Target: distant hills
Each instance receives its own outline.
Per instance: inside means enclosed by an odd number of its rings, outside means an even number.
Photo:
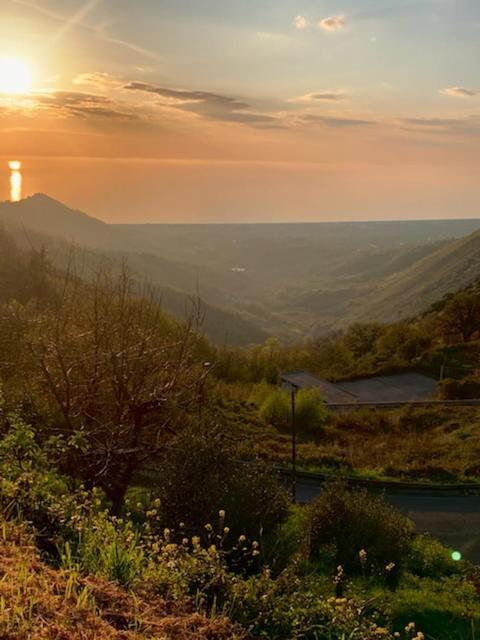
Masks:
[[[372,320],[390,322],[420,313],[445,294],[462,289],[480,278],[480,220],[461,220],[295,224],[199,225],[110,225],[41,194],[37,194],[18,203],[0,203],[0,220],[21,244],[44,244],[59,265],[66,262],[73,242],[92,265],[103,258],[116,262],[126,259],[140,279],[147,279],[159,290],[165,309],[178,316],[187,316],[193,295],[201,298],[205,314],[204,331],[217,343],[244,345],[263,342],[268,335],[276,335],[285,340],[296,340],[341,328],[352,322]]]

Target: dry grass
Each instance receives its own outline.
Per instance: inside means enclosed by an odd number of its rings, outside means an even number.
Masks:
[[[423,480],[435,482],[462,481],[480,481],[480,410],[476,408],[458,408],[445,408],[390,410],[365,410],[334,416],[326,427],[320,431],[316,437],[309,434],[300,434],[297,449],[298,464],[306,470],[318,470],[324,472],[408,480]],[[253,410],[243,408],[243,422],[237,417],[236,426],[246,440],[245,447],[248,452],[281,465],[289,465],[291,458],[291,438],[289,434],[261,423]]]
[[[158,598],[137,596],[122,589],[118,585],[90,577],[83,577],[74,571],[58,571],[47,566],[41,561],[30,537],[21,529],[11,523],[2,522],[0,541],[0,640],[144,640],[148,639],[169,640],[232,640],[241,637],[227,620],[220,618],[207,618],[197,613],[179,610]]]

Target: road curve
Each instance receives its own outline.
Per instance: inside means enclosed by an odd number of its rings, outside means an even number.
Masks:
[[[412,518],[419,532],[427,532],[436,537],[446,545],[462,553],[463,557],[473,562],[480,564],[480,496],[441,496],[432,494],[428,495],[402,494],[385,492],[384,496],[387,502]],[[319,495],[321,491],[321,485],[311,480],[297,479],[297,498],[299,502],[309,502]]]

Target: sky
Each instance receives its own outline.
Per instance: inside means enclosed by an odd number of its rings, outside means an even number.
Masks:
[[[0,4],[0,199],[9,199],[9,160],[22,161],[23,196],[41,191],[109,222],[251,222],[480,217],[480,69],[480,1],[471,0],[2,0]],[[30,79],[13,92],[4,61],[15,61]]]

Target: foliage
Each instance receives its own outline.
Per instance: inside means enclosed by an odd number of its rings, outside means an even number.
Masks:
[[[411,556],[409,563],[409,569],[415,576],[430,578],[440,578],[455,575],[459,575],[463,569],[462,565],[452,559],[451,550],[445,547],[435,539],[427,535],[419,535],[412,541]]]
[[[288,392],[279,388],[274,388],[264,399],[260,407],[260,415],[265,422],[278,426],[288,426],[291,422],[291,409],[290,396]]]
[[[41,413],[48,415],[56,432],[67,438],[81,432],[84,446],[64,459],[65,468],[71,474],[102,487],[118,512],[134,474],[147,460],[163,451],[171,435],[183,427],[189,409],[198,405],[208,371],[201,367],[195,356],[197,337],[194,324],[182,325],[173,322],[164,315],[153,294],[144,289],[138,296],[135,282],[126,268],[117,274],[101,269],[93,284],[87,286],[72,274],[63,279],[57,301],[39,313],[34,308],[26,307],[20,314],[24,320],[25,367],[29,367],[28,393],[33,396]]]
[[[308,531],[310,559],[315,560],[326,546],[331,546],[334,551],[334,564],[332,568],[341,567],[342,573],[353,574],[385,575],[390,583],[398,580],[401,569],[406,565],[413,535],[413,526],[410,521],[379,498],[373,496],[364,490],[350,490],[341,485],[333,484],[326,488],[318,499],[312,504]]]
[[[257,539],[271,532],[286,517],[288,501],[286,492],[274,475],[272,469],[259,461],[247,461],[242,458],[236,444],[224,436],[223,428],[191,429],[180,436],[169,452],[158,474],[159,489],[162,506],[162,517],[166,526],[177,527],[179,522],[187,522],[194,527],[200,527],[207,523],[214,523],[220,509],[228,512],[229,526],[233,535],[247,534]]]
[[[276,387],[269,387],[263,383],[255,386],[249,398],[259,407],[260,416],[263,420],[278,427],[289,427],[292,422],[292,413],[291,394],[286,390]],[[315,433],[325,424],[329,416],[324,404],[323,396],[317,389],[301,389],[296,393],[295,402],[295,421],[297,429],[301,431]]]

